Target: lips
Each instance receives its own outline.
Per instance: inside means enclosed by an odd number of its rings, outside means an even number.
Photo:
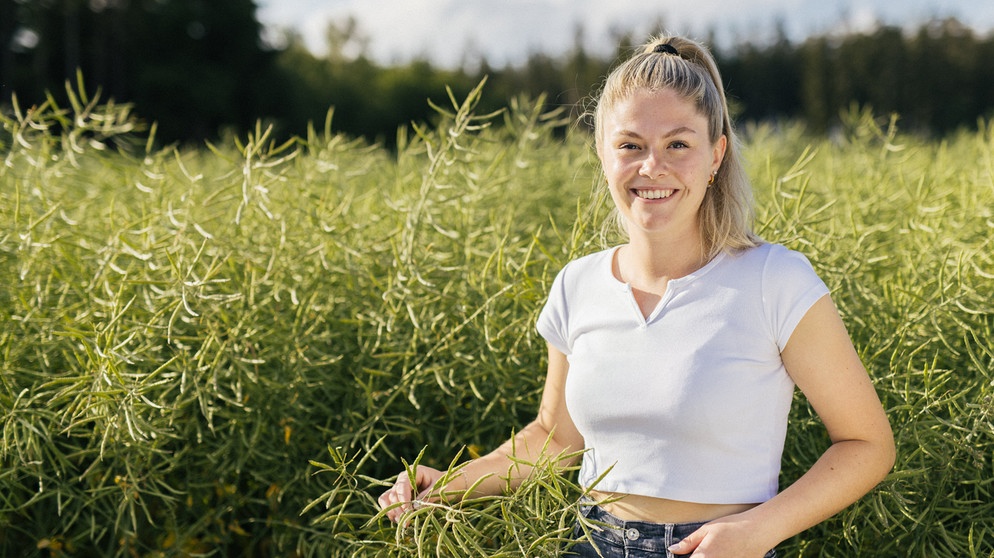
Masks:
[[[674,189],[634,189],[633,191],[636,196],[642,199],[650,200],[663,199],[670,197],[675,191]]]

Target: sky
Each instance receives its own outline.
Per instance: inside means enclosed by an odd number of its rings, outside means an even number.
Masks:
[[[577,30],[582,28],[583,46],[591,53],[609,55],[615,51],[617,35],[630,33],[638,39],[654,30],[660,20],[668,31],[704,38],[714,30],[718,49],[744,42],[764,43],[774,36],[778,21],[792,41],[799,41],[812,34],[866,30],[878,23],[914,28],[931,18],[952,16],[986,36],[994,27],[994,0],[257,0],[259,20],[268,27],[292,29],[303,36],[308,47],[317,54],[326,54],[325,33],[329,22],[344,22],[351,16],[357,20],[359,32],[367,39],[367,54],[382,64],[403,63],[415,58],[426,58],[440,67],[456,67],[485,58],[492,66],[519,63],[535,52],[554,55],[569,51],[576,42]]]

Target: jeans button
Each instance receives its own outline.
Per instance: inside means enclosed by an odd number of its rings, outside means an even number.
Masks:
[[[625,532],[625,537],[630,540],[635,540],[639,539],[640,535],[639,531],[634,528],[628,528]]]

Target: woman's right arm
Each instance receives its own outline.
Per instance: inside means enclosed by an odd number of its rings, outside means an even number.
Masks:
[[[402,472],[393,486],[381,495],[378,501],[383,510],[400,503],[386,512],[391,521],[398,521],[401,515],[412,508],[412,501],[438,497],[442,493],[445,498],[460,498],[501,494],[506,487],[517,488],[531,473],[533,467],[526,464],[539,462],[541,457],[552,457],[559,455],[574,454],[584,448],[582,436],[578,432],[567,410],[565,400],[565,385],[568,368],[567,357],[560,351],[549,344],[548,370],[540,406],[536,418],[512,438],[493,451],[461,466],[456,476],[437,490],[435,485],[445,472],[419,465],[415,472],[416,487],[412,487],[407,471]],[[576,456],[559,462],[564,467],[576,461]],[[473,486],[473,493],[466,492]]]

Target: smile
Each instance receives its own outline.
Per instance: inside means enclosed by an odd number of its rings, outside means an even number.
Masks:
[[[668,198],[676,191],[672,189],[668,189],[666,190],[634,190],[635,195],[642,199],[646,199],[651,200]]]

